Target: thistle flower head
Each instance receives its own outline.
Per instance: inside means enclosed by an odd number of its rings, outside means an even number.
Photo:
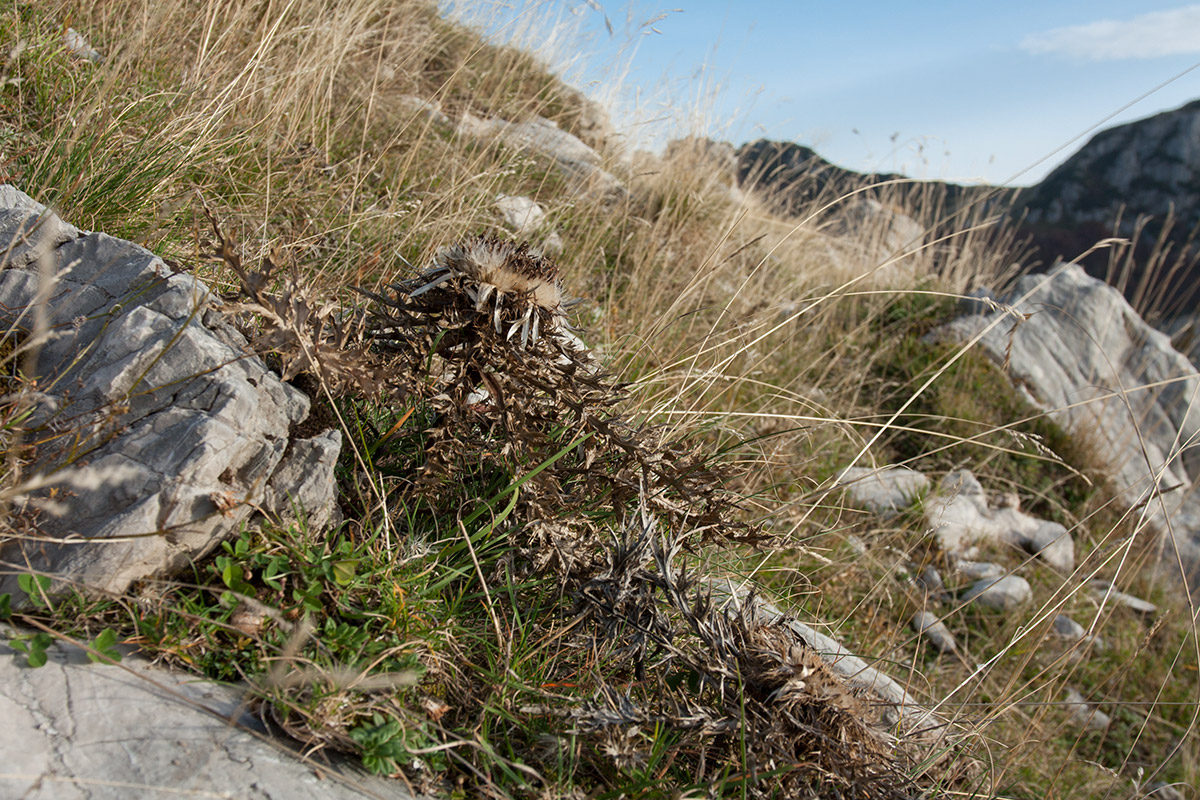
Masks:
[[[507,339],[520,332],[520,346],[538,341],[539,327],[545,322],[556,326],[564,321],[565,302],[558,267],[546,257],[530,250],[526,243],[518,244],[489,235],[470,238],[444,248],[437,253],[432,266],[417,278],[409,296],[414,298],[456,278],[461,280],[462,289],[474,304],[476,312],[490,310],[495,331],[501,332],[508,323]],[[503,310],[506,304],[514,313],[505,314]]]

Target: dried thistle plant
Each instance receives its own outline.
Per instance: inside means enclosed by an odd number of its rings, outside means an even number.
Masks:
[[[626,529],[610,548],[609,567],[579,591],[580,613],[592,619],[608,674],[621,674],[622,663],[634,679],[621,690],[601,677],[599,692],[569,714],[576,733],[591,737],[597,752],[610,758],[618,769],[632,769],[644,760],[647,746],[634,732],[653,729],[673,732],[680,755],[694,759],[701,782],[706,770],[715,777],[740,768],[749,772],[746,797],[805,796],[819,786],[824,794],[865,799],[907,797],[912,791],[898,764],[887,736],[870,728],[866,706],[813,650],[784,625],[760,618],[752,601],[727,608],[715,603],[706,583],[684,569],[680,537],[644,514],[636,525]]]
[[[239,279],[241,291],[222,309],[228,315],[245,315],[255,323],[242,325],[250,335],[250,348],[260,355],[273,354],[281,360],[280,376],[287,382],[306,372],[311,372],[333,393],[357,392],[369,396],[375,394],[383,384],[381,369],[369,352],[369,344],[362,339],[355,315],[346,313],[341,304],[330,300],[316,300],[294,273],[284,279],[282,288],[277,294],[270,291],[280,261],[277,253],[264,257],[256,271],[244,266],[235,243],[223,233],[210,209],[205,205],[204,209],[218,243],[217,254]],[[247,302],[235,302],[243,296]]]
[[[564,521],[594,552],[605,536],[580,524],[580,512],[602,500],[604,507],[619,518],[643,501],[667,522],[702,536],[751,536],[755,533],[731,520],[732,495],[722,490],[723,472],[687,442],[666,440],[658,428],[636,423],[620,411],[624,389],[608,377],[569,328],[565,313],[567,305],[556,264],[526,247],[488,236],[471,238],[442,250],[428,270],[381,293],[365,292],[374,302],[368,312],[366,332],[377,350],[396,359],[391,373],[398,391],[423,399],[436,412],[437,423],[428,430],[424,482],[434,486],[458,479],[462,466],[483,459],[513,476],[538,470],[522,490],[523,522]],[[560,554],[568,558],[562,536],[556,537]]]

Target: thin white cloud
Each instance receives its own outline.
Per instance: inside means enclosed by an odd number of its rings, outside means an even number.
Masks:
[[[1191,5],[1172,10],[1152,12],[1123,20],[1101,20],[1085,24],[1059,28],[1025,37],[1020,44],[1023,50],[1037,54],[1059,54],[1090,60],[1146,59],[1179,54],[1200,53],[1200,5]]]

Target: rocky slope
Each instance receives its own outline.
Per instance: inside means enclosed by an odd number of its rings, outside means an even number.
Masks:
[[[1023,195],[1021,206],[1028,212],[1028,222],[1038,225],[1055,225],[1069,228],[1094,223],[1111,225],[1123,207],[1125,211],[1121,230],[1129,232],[1137,215],[1163,217],[1173,211],[1182,229],[1189,230],[1200,221],[1200,99],[1177,109],[1102,131],[1091,138],[1082,148]]]

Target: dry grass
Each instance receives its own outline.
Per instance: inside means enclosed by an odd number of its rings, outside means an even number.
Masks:
[[[347,532],[320,541],[268,529],[248,533],[226,553],[260,576],[282,559],[320,591],[297,606],[329,622],[302,636],[285,615],[244,637],[217,598],[227,588],[286,609],[297,601],[260,580],[224,586],[199,564],[195,584],[166,587],[154,612],[87,607],[103,623],[145,613],[164,657],[222,677],[253,672],[281,652],[307,681],[263,684],[276,720],[315,747],[349,748],[383,772],[419,753],[417,779],[500,796],[583,791],[660,797],[669,782],[731,794],[820,791],[873,796],[922,790],[958,796],[1131,797],[1155,773],[1196,784],[1200,753],[1194,739],[1195,626],[1178,607],[1151,624],[1118,610],[1098,614],[1082,587],[1093,573],[1117,578],[1155,600],[1169,592],[1144,575],[1145,551],[1130,551],[1129,524],[1104,488],[1083,446],[1064,437],[1049,442],[1070,468],[1026,450],[1005,431],[1020,419],[1019,436],[1054,436],[979,357],[921,347],[920,335],[952,314],[952,300],[977,284],[1006,281],[1021,251],[986,203],[948,210],[942,197],[897,184],[820,196],[788,218],[733,188],[726,154],[690,140],[661,158],[629,160],[601,135],[593,108],[528,55],[491,45],[417,1],[242,3],[175,1],[17,5],[2,14],[9,53],[0,124],[7,176],[76,224],[133,237],[233,291],[264,263],[271,279],[298,280],[315,296],[340,299],[350,319],[365,303],[344,290],[358,285],[375,295],[376,343],[403,328],[401,390],[364,400],[345,386],[383,381],[364,339],[351,342],[354,370],[342,385],[326,371],[323,391],[354,442]],[[965,648],[959,657],[933,655],[904,625],[921,601],[908,578],[912,564],[938,563],[916,510],[887,526],[846,507],[831,478],[847,464],[903,461],[936,473],[963,465],[1074,529],[1086,558],[1072,577],[1027,566],[1041,607],[1017,619],[955,608],[945,617]],[[538,199],[565,242],[560,274],[596,359],[630,385],[619,393],[608,378],[568,391],[582,429],[558,430],[546,383],[563,379],[551,352],[531,367],[485,324],[431,371],[441,340],[409,283],[441,247],[470,235],[504,233],[494,199],[501,193]],[[748,616],[718,612],[690,579],[699,569],[763,582],[802,617],[825,624],[939,710],[961,744],[922,740],[894,748],[861,722],[867,713],[805,652]],[[596,147],[629,192],[618,197],[580,193],[549,158],[459,131],[465,114],[523,121],[542,115]],[[740,500],[731,522],[760,527],[777,542],[766,552],[689,536],[728,489]],[[1062,688],[1077,685],[1118,720],[1103,734],[1082,733],[1065,721]],[[1094,622],[1110,649],[1079,654],[1046,633],[1057,609]],[[523,397],[522,411],[495,425],[494,410],[465,401],[495,366],[515,357],[492,392]],[[343,669],[424,675],[417,689],[397,679],[389,697],[346,689]],[[67,59],[60,41],[67,20],[106,55],[102,66]],[[355,640],[353,629],[387,616],[398,640],[381,652]],[[418,296],[469,321],[477,309],[446,286]],[[267,325],[261,343],[284,356],[305,333]],[[209,646],[171,626],[186,613],[212,624]],[[224,251],[240,260],[215,259],[203,202],[213,209]],[[896,240],[889,211],[916,219],[921,233]],[[216,654],[234,641],[256,656],[232,665]],[[662,540],[642,514],[649,507],[675,524]],[[812,735],[830,737],[818,753],[786,749]],[[286,321],[266,285],[253,301]],[[450,406],[430,377],[453,375]],[[353,574],[322,572],[332,555]],[[854,216],[868,198],[885,213]],[[801,673],[815,675],[806,694],[794,685]]]

